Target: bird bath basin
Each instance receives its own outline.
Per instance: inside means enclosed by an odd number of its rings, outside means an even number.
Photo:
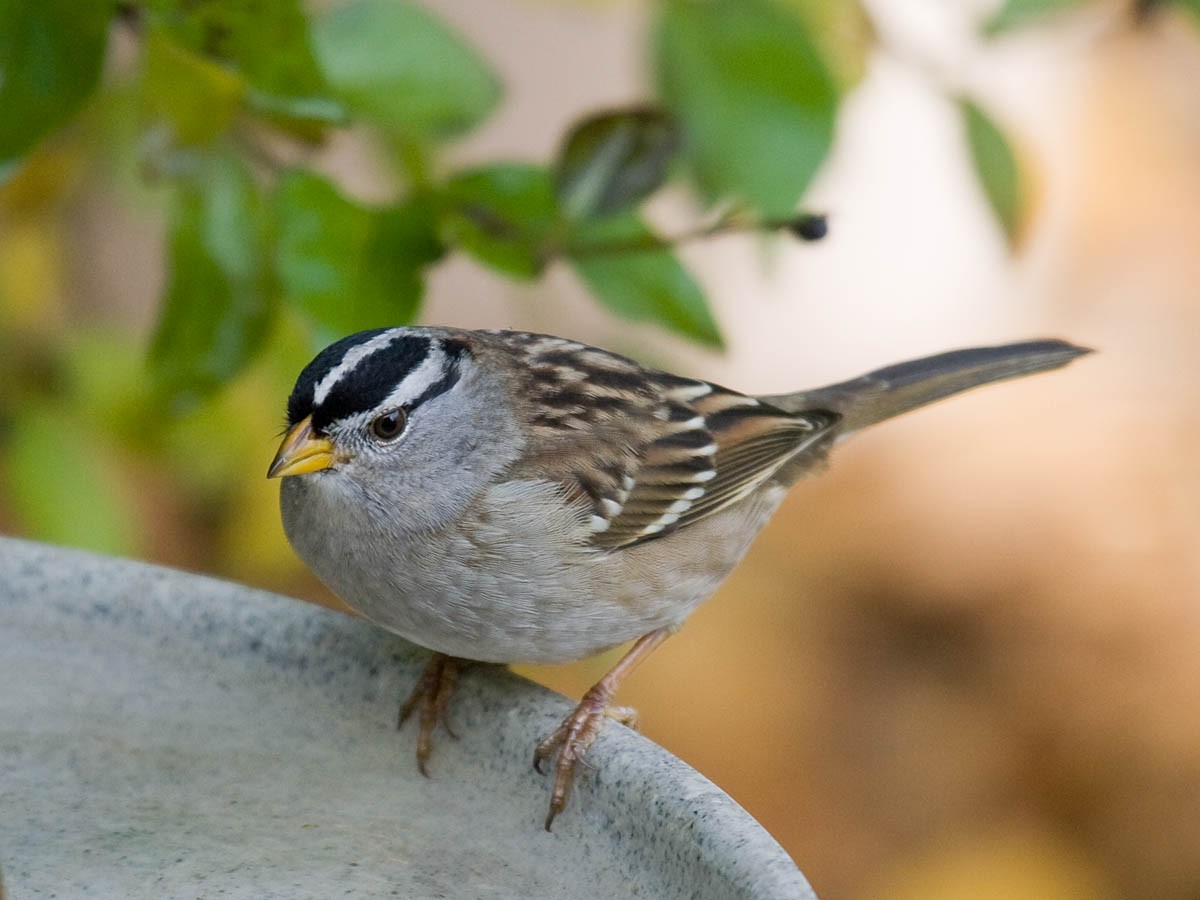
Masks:
[[[714,785],[657,746],[613,722],[594,745],[568,808],[549,834],[543,830],[548,784],[530,768],[532,748],[569,709],[567,700],[495,667],[467,670],[449,714],[460,741],[439,734],[428,780],[416,773],[413,732],[395,733],[395,711],[423,665],[424,653],[361,620],[241,586],[153,566],[0,538],[0,868],[10,900],[39,897],[206,898],[398,897],[405,898],[696,898],[700,900],[801,900],[814,897],[804,878],[770,836]]]

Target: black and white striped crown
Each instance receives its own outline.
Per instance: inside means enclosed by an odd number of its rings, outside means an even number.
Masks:
[[[386,328],[360,332],[339,340],[322,350],[300,374],[287,405],[287,416],[289,428],[310,415],[314,431],[321,434],[333,423],[373,411],[402,407],[411,410],[452,388],[459,378],[459,364],[467,349],[462,342],[422,334],[407,328]]]

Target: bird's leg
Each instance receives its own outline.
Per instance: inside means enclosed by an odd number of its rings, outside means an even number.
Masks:
[[[548,832],[555,818],[564,808],[577,767],[600,732],[606,715],[626,724],[636,724],[636,713],[628,707],[611,707],[610,703],[621,682],[655,649],[673,632],[670,628],[660,628],[641,637],[611,670],[585,693],[575,710],[562,721],[558,728],[537,746],[534,756],[534,769],[543,774],[543,764],[557,753],[555,776],[545,828]]]
[[[419,772],[428,777],[427,765],[432,749],[432,735],[439,723],[452,738],[458,738],[447,722],[445,714],[448,703],[456,687],[459,674],[469,661],[435,652],[426,666],[409,696],[400,708],[397,727],[401,727],[414,712],[419,710],[419,729],[417,745],[417,761]]]

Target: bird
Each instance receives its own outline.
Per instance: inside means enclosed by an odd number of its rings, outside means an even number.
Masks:
[[[632,359],[567,338],[526,332],[399,326],[354,333],[327,346],[302,370],[287,401],[285,433],[267,476],[281,479],[280,506],[285,534],[298,555],[337,596],[371,622],[433,652],[399,714],[399,725],[418,713],[417,766],[425,775],[439,725],[452,735],[446,713],[461,670],[472,663],[558,663],[577,660],[633,641],[632,646],[533,751],[538,772],[553,763],[546,831],[564,810],[580,763],[610,717],[631,724],[635,713],[613,703],[618,686],[726,579],[797,479],[822,469],[833,446],[868,426],[976,386],[1062,367],[1089,350],[1062,340],[1046,339],[952,351],[887,367],[825,388],[759,396],[641,365]]]

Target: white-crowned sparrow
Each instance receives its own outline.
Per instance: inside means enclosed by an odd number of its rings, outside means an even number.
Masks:
[[[868,425],[970,387],[1062,366],[1087,350],[1054,339],[959,351],[901,364],[819,390],[754,398],[704,381],[648,369],[624,357],[562,338],[527,333],[402,327],[360,332],[328,346],[301,373],[287,406],[288,430],[268,475],[282,477],[281,506],[286,534],[299,555],[335,593],[373,622],[435,652],[400,717],[420,709],[419,764],[422,772],[462,661],[555,663],[577,659],[636,638],[632,649],[535,751],[536,767],[558,754],[547,827],[564,806],[576,764],[596,737],[620,680],[672,632],[730,573],[794,481],[821,464],[834,442]]]

